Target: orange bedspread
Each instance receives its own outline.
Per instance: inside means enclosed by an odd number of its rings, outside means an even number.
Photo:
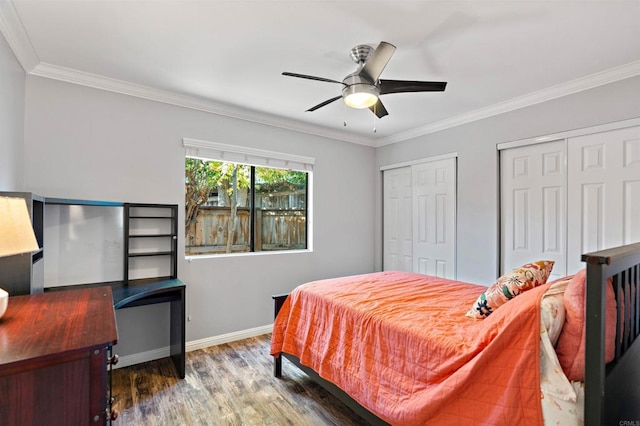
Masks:
[[[541,425],[542,421],[539,369],[540,299],[548,285],[525,292],[482,321],[464,316],[476,298],[486,287],[417,274],[392,271],[311,282],[297,287],[287,299],[274,323],[271,354],[289,353],[349,394],[355,400],[382,419],[394,425],[445,424],[480,424],[484,425],[513,424]]]

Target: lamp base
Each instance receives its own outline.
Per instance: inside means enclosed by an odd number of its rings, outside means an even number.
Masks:
[[[0,288],[0,318],[3,316],[6,311],[8,304],[9,295],[7,292]]]

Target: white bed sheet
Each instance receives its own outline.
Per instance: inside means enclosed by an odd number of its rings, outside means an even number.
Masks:
[[[584,422],[583,416],[584,410],[584,384],[580,382],[571,382],[565,375],[559,362],[554,348],[565,320],[565,311],[562,296],[570,280],[563,280],[553,284],[543,297],[541,304],[540,368],[541,372],[541,403],[545,425],[574,426],[582,426]]]

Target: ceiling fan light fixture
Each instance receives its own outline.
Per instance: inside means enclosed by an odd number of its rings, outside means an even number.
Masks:
[[[397,48],[388,42],[381,41],[376,48],[366,45],[359,45],[353,48],[350,54],[351,58],[358,66],[356,70],[340,81],[309,75],[286,72],[281,73],[286,76],[339,84],[343,84],[342,93],[324,101],[306,110],[308,113],[328,105],[342,98],[346,106],[358,109],[368,108],[378,119],[390,115],[379,97],[382,94],[417,92],[441,92],[445,90],[447,82],[396,80],[382,80],[380,76]]]
[[[356,84],[345,87],[343,90],[343,96],[345,104],[350,107],[358,109],[368,108],[374,105],[378,102],[379,91],[376,86],[369,84]]]

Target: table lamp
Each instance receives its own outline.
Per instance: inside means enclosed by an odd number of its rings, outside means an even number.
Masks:
[[[0,257],[35,251],[39,249],[33,229],[31,221],[25,200],[20,198],[16,198],[0,197]],[[8,293],[0,288],[0,317],[4,316],[8,303]]]

